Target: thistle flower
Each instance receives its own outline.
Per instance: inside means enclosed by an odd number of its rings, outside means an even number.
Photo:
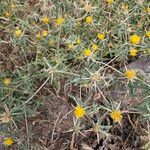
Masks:
[[[150,7],[147,7],[146,10],[147,13],[150,14]]]
[[[49,40],[48,43],[49,47],[50,46],[54,45],[55,41],[53,40]]]
[[[85,109],[81,106],[76,106],[74,112],[75,117],[78,118],[83,118],[85,114]]]
[[[42,36],[40,32],[35,35],[35,36],[38,40],[41,39]]]
[[[45,37],[48,35],[48,31],[44,30],[42,32],[42,36]]]
[[[125,73],[125,75],[128,80],[132,80],[136,78],[136,71],[132,69],[131,70],[127,70]]]
[[[11,83],[11,79],[10,78],[6,78],[3,80],[3,84],[6,86],[10,85]]]
[[[17,7],[18,6],[14,3],[13,2],[10,6],[12,11],[15,11]]]
[[[112,4],[113,2],[113,0],[107,0],[105,1],[109,4]]]
[[[135,49],[131,49],[130,52],[130,56],[134,57],[137,56],[137,52],[139,52]]]
[[[128,4],[124,4],[123,6],[122,4],[123,11],[126,13],[128,13],[128,8],[129,8]]]
[[[130,42],[133,44],[139,44],[141,40],[140,36],[139,36],[136,34],[132,35],[130,38]]]
[[[150,31],[147,31],[146,34],[147,37],[150,38]]]
[[[76,41],[76,42],[78,45],[81,44],[81,40],[78,38]]]
[[[69,44],[68,43],[67,48],[71,50],[72,49],[74,48],[73,44]]]
[[[50,23],[49,22],[49,19],[46,15],[44,18],[43,16],[42,22],[46,24]]]
[[[56,20],[56,24],[59,26],[61,26],[64,22],[64,18],[60,17],[59,16]]]
[[[110,117],[116,122],[120,122],[122,119],[122,112],[119,110],[112,110],[110,114]]]
[[[11,12],[6,11],[4,14],[5,17],[8,18],[11,16]]]
[[[98,49],[98,45],[96,44],[92,44],[92,47],[91,47],[94,51]]]
[[[86,23],[90,24],[94,21],[93,20],[92,16],[88,16],[87,18],[86,16]]]
[[[83,53],[85,57],[87,57],[91,56],[92,52],[90,49],[85,49]]]
[[[18,27],[15,31],[15,35],[16,37],[20,37],[22,34],[22,29],[21,31]]]
[[[14,140],[13,139],[9,137],[9,138],[4,139],[3,144],[6,146],[12,146],[10,145],[14,144]]]
[[[105,34],[101,33],[100,32],[97,36],[99,40],[104,40],[105,38]]]

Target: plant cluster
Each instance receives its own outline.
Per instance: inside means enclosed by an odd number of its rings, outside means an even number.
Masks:
[[[71,90],[67,96],[71,98],[77,104],[72,106],[72,114],[74,126],[67,130],[82,134],[82,131],[86,125],[85,120],[88,120],[92,127],[91,131],[97,134],[98,143],[102,134],[105,138],[109,138],[112,125],[108,121],[104,126],[103,122],[108,118],[121,128],[124,115],[132,113],[137,113],[141,117],[149,118],[150,107],[149,102],[150,96],[150,86],[139,73],[135,68],[127,68],[128,62],[133,61],[142,57],[146,57],[150,55],[150,3],[146,0],[89,0],[85,1],[81,0],[77,1],[69,0],[43,0],[35,2],[31,0],[2,0],[0,3],[0,32],[4,33],[4,36],[1,36],[0,43],[6,46],[11,46],[12,50],[8,57],[9,60],[15,67],[9,70],[5,68],[2,70],[0,78],[0,102],[1,100],[0,120],[3,125],[3,131],[6,137],[3,144],[9,146],[15,142],[13,133],[8,134],[6,129],[16,127],[22,116],[26,112],[30,115],[36,114],[36,110],[42,102],[35,96],[44,89],[41,89],[49,82],[58,95],[61,90],[62,80],[64,80],[64,92],[74,85],[78,90],[75,96]],[[107,95],[113,85],[118,85],[122,84],[124,90],[124,100],[126,93],[129,93],[130,97],[134,97],[137,90],[141,88],[141,104],[137,107],[132,106],[124,108],[124,102],[120,99],[113,99]],[[100,93],[102,102],[96,104],[92,95]],[[30,60],[29,54],[34,54]],[[3,56],[0,49],[0,57],[4,57]],[[41,84],[40,88],[37,83]]]

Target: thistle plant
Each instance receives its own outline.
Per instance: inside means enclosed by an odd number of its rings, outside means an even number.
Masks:
[[[137,0],[138,1],[97,0],[77,1],[67,0],[61,1],[47,0],[39,1],[32,6],[30,1],[24,0],[20,1],[14,0],[7,1],[0,1],[0,29],[2,33],[0,36],[0,42],[6,49],[0,53],[0,65],[4,66],[0,69],[0,94],[1,104],[8,107],[7,112],[0,108],[0,124],[7,124],[12,128],[17,129],[17,124],[22,120],[22,116],[26,109],[28,116],[36,115],[38,107],[43,105],[40,94],[46,96],[44,88],[45,87],[57,97],[61,97],[62,92],[66,97],[67,101],[72,100],[71,106],[73,110],[68,114],[72,115],[73,124],[71,129],[68,129],[68,132],[80,133],[83,137],[85,132],[92,132],[96,134],[98,143],[102,134],[105,139],[111,136],[111,129],[116,124],[120,129],[123,125],[124,115],[129,115],[133,113],[139,114],[139,118],[149,119],[149,92],[150,85],[145,80],[140,78],[138,69],[134,68],[128,68],[128,63],[144,57],[149,57],[150,53],[149,47],[150,43],[150,33],[149,26],[150,6],[147,0],[143,1]],[[131,107],[126,106],[124,101],[120,99],[112,99],[112,96],[108,94],[117,83],[117,86],[122,85],[124,100],[127,94],[132,98],[138,90],[142,91],[140,96],[140,105],[135,107],[133,104]],[[9,137],[4,140],[4,145],[10,146],[14,144],[14,140]],[[96,102],[93,97],[99,94],[100,96]],[[11,68],[7,69],[7,63],[13,64]],[[74,87],[77,92],[72,91]],[[87,121],[90,127],[87,127]],[[0,49],[4,49],[1,45]],[[12,120],[13,124],[10,123]]]

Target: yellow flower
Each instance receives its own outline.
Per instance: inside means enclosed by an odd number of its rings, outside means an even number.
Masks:
[[[91,56],[92,52],[90,49],[85,49],[83,53],[85,57],[87,57]]]
[[[105,39],[105,34],[101,33],[100,33],[97,35],[98,39],[103,40]]]
[[[125,10],[128,10],[129,7],[128,4],[125,4],[124,7]]]
[[[75,117],[78,118],[82,118],[85,114],[85,109],[81,106],[76,106],[74,112]]]
[[[130,56],[134,56],[133,57],[137,56],[137,52],[139,52],[135,49],[131,49],[130,52]]]
[[[128,80],[132,80],[136,78],[136,71],[132,69],[131,70],[127,70],[125,73],[125,75]]]
[[[51,46],[56,42],[53,40],[49,40],[48,43],[49,46]]]
[[[150,14],[150,7],[147,7],[146,10],[147,13]]]
[[[15,35],[18,37],[20,37],[22,34],[22,32],[18,27],[15,31]]]
[[[64,22],[64,18],[60,17],[59,16],[56,20],[56,24],[59,26],[61,26]]]
[[[76,41],[77,44],[81,44],[81,40],[78,38]]]
[[[110,117],[116,122],[120,122],[122,119],[122,112],[119,110],[113,110],[112,112],[111,110]]]
[[[124,4],[123,6],[122,4],[122,7],[125,13],[128,13],[128,8],[129,8],[128,4]]]
[[[15,11],[17,7],[18,6],[14,3],[13,2],[10,6],[12,11]]]
[[[48,31],[44,30],[42,32],[42,36],[45,37],[48,35]]]
[[[132,35],[130,38],[130,42],[133,44],[139,44],[141,40],[141,38],[136,34]]]
[[[41,39],[41,37],[42,37],[40,32],[35,35],[37,39]]]
[[[74,48],[73,44],[68,44],[67,48],[69,49],[73,49]]]
[[[147,31],[146,34],[146,36],[150,38],[150,31]]]
[[[49,22],[49,18],[46,16],[42,19],[43,23],[48,24]]]
[[[9,138],[4,139],[4,143],[3,141],[4,145],[9,146],[11,146],[14,142],[14,140],[13,139],[9,137]]]
[[[107,3],[112,4],[113,2],[113,0],[106,0]]]
[[[4,14],[6,18],[9,18],[11,16],[11,12],[6,11]]]
[[[93,20],[92,16],[88,16],[87,18],[86,16],[86,22],[89,24],[93,22]]]
[[[98,49],[98,45],[96,44],[92,44],[92,48],[94,51]]]
[[[6,78],[3,80],[3,84],[6,86],[10,85],[11,83],[11,79],[10,78]]]

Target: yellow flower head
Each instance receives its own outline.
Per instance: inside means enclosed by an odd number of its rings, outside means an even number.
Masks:
[[[46,15],[42,20],[43,23],[48,24],[49,23],[49,19]]]
[[[6,18],[9,18],[11,16],[11,12],[6,11],[4,14]]]
[[[128,13],[128,8],[129,8],[128,4],[124,4],[123,6],[122,4],[122,7],[125,13]]]
[[[11,79],[10,78],[6,78],[3,80],[3,84],[6,86],[10,85],[11,83]]]
[[[71,50],[72,49],[74,48],[73,44],[69,44],[68,43],[67,48]]]
[[[137,56],[137,52],[139,52],[135,49],[131,49],[130,52],[130,56],[134,57]]]
[[[85,109],[84,108],[80,106],[76,106],[74,112],[75,117],[78,118],[82,118],[85,114]]]
[[[122,6],[124,10],[128,10],[129,7],[128,4],[125,4]]]
[[[131,70],[127,70],[125,73],[125,75],[128,80],[132,80],[136,78],[136,71],[132,69]]]
[[[113,2],[113,0],[107,0],[105,1],[109,4],[112,4]]]
[[[105,39],[105,34],[101,33],[100,33],[97,35],[98,39],[103,40]]]
[[[141,40],[140,36],[139,36],[136,34],[132,35],[130,38],[130,42],[133,44],[139,44]]]
[[[10,6],[12,11],[15,11],[17,7],[18,6],[14,3],[13,2]]]
[[[88,16],[87,18],[86,16],[86,23],[90,24],[91,22],[92,24],[93,20],[92,16]]]
[[[56,24],[59,26],[61,26],[64,22],[64,18],[60,17],[59,16],[56,20]]]
[[[22,32],[18,27],[15,31],[15,35],[18,37],[20,37],[22,34]]]
[[[8,138],[4,139],[4,140],[3,144],[7,146],[11,146],[14,142],[15,141],[11,138]]]
[[[150,38],[150,31],[147,31],[146,34],[146,36]]]
[[[98,49],[98,45],[96,44],[92,44],[92,48],[94,51]]]
[[[88,57],[92,55],[92,51],[89,49],[85,49],[83,53],[85,57]]]
[[[42,36],[45,37],[48,35],[48,31],[44,30],[42,32]]]
[[[41,39],[42,36],[40,32],[35,35],[35,36],[38,40]]]
[[[53,40],[49,40],[48,43],[49,46],[51,46],[56,42]]]
[[[147,7],[146,10],[147,13],[150,14],[150,7]]]
[[[110,117],[116,122],[120,122],[122,119],[122,112],[119,110],[113,110],[112,112],[111,110]]]
[[[78,38],[76,41],[77,44],[81,44],[81,40]]]

